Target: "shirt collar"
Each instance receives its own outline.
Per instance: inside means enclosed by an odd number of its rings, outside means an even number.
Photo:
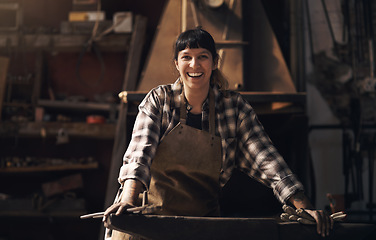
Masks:
[[[180,97],[183,90],[183,85],[179,77],[172,85],[173,99],[173,107],[176,108],[180,108]],[[218,97],[220,93],[220,92],[217,85],[210,85],[213,90],[215,102]],[[204,111],[208,110],[209,106],[209,98],[206,98],[206,99],[203,104],[202,108]],[[187,109],[189,112],[192,108],[193,107],[188,104],[187,105]]]

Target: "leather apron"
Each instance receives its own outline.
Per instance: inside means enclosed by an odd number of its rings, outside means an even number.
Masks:
[[[209,90],[209,132],[203,131],[186,125],[187,111],[184,93],[184,90],[180,97],[180,123],[168,134],[162,139],[152,163],[151,168],[151,181],[148,194],[148,203],[162,206],[162,210],[153,214],[164,215],[197,216],[219,216],[220,211],[219,206],[219,177],[222,157],[221,138],[215,135],[215,104],[213,91]],[[141,238],[117,231],[109,231],[105,240],[137,240]]]
[[[152,163],[151,168],[152,176],[148,195],[150,203],[162,206],[162,211],[156,214],[170,215],[199,216],[219,216],[219,204],[218,200],[219,186],[219,177],[221,166],[222,153],[221,150],[221,138],[215,135],[215,104],[213,91],[209,90],[209,132],[197,129],[186,125],[186,118],[187,114],[185,97],[183,92],[181,96],[180,107],[180,123],[166,136],[162,139]]]

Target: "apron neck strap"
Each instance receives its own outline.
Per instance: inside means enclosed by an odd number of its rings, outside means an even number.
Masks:
[[[215,135],[215,102],[213,90],[210,87],[209,92],[209,133],[213,135]],[[182,124],[186,124],[187,114],[187,102],[185,99],[184,89],[183,88],[180,98],[180,121]]]
[[[215,135],[215,103],[214,94],[212,88],[210,88],[209,93],[209,133],[213,135]]]
[[[186,106],[187,104],[185,98],[184,89],[183,87],[182,92],[180,96],[180,121],[182,124],[186,124],[187,112],[187,106]]]

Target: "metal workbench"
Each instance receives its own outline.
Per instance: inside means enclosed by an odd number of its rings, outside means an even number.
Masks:
[[[233,239],[240,240],[244,239],[261,240],[303,240],[323,239],[322,237],[317,234],[315,225],[305,225],[295,222],[282,222],[277,219],[271,218],[238,218],[216,217],[191,217],[179,216],[145,215],[130,214],[118,216],[112,215],[107,220],[108,227],[112,229],[137,235],[147,239],[158,240],[186,240],[190,239],[201,240],[206,240],[210,239],[217,240],[228,240]],[[356,240],[371,239],[376,239],[376,227],[374,224],[356,223],[335,223],[334,228],[329,237],[324,239]]]

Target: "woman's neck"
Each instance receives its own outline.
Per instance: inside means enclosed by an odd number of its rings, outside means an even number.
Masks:
[[[184,89],[185,96],[188,102],[192,107],[191,111],[190,112],[194,114],[197,114],[202,112],[202,105],[205,100],[207,97],[209,89],[209,87],[204,89],[190,89],[186,87]]]

